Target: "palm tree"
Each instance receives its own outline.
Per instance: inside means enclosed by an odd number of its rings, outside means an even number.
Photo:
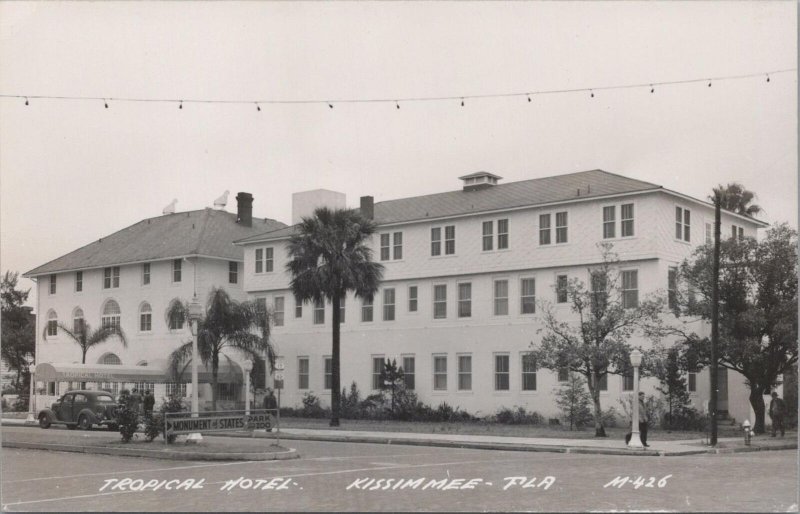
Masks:
[[[339,426],[340,402],[340,313],[341,301],[349,291],[353,291],[356,297],[371,299],[377,290],[383,273],[383,266],[372,261],[372,252],[367,243],[376,230],[375,222],[366,219],[353,209],[331,209],[323,207],[315,210],[313,216],[304,218],[297,227],[298,231],[291,237],[288,247],[289,261],[285,268],[292,274],[291,287],[295,298],[301,301],[330,302],[332,306],[332,379],[331,402],[332,412],[330,426]]]
[[[214,287],[209,294],[204,318],[198,320],[197,339],[201,362],[205,365],[211,364],[212,378],[212,410],[216,411],[218,387],[218,376],[220,357],[230,358],[222,352],[228,348],[253,359],[266,357],[272,368],[275,361],[274,347],[270,341],[269,313],[264,305],[248,301],[238,302],[232,299],[224,289]],[[192,341],[188,341],[172,352],[169,359],[173,377],[178,380],[192,358]],[[189,323],[189,311],[187,302],[173,302],[167,313],[167,321],[172,327],[177,323]],[[253,328],[257,330],[258,334],[252,333]]]
[[[725,186],[720,185],[713,189],[714,194],[708,197],[711,202],[715,202],[718,196],[721,200],[720,207],[722,208],[745,216],[752,217],[760,213],[763,209],[759,206],[751,203],[755,198],[755,193],[744,188],[742,184],[733,182]]]
[[[106,342],[114,337],[118,338],[121,342],[123,347],[127,348],[127,339],[121,327],[114,325],[102,326],[93,330],[89,324],[82,320],[79,325],[71,329],[62,323],[58,323],[58,328],[69,336],[72,341],[79,345],[82,353],[82,364],[86,364],[86,355],[91,348]],[[85,382],[81,382],[81,389],[85,388]],[[48,329],[45,328],[45,335]]]

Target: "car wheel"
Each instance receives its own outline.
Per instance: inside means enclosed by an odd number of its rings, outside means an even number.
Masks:
[[[79,418],[78,422],[78,426],[82,430],[90,430],[92,424],[86,415],[81,415]]]
[[[51,423],[47,415],[43,415],[39,417],[39,422],[40,428],[44,429],[48,429],[51,425]]]

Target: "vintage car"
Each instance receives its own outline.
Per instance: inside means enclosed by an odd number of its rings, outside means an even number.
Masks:
[[[70,430],[79,427],[83,430],[89,430],[94,425],[104,425],[110,430],[117,430],[118,426],[115,417],[115,412],[117,404],[110,393],[103,391],[81,390],[73,390],[67,392],[48,408],[43,409],[38,413],[39,426],[45,430],[53,424],[65,424]]]

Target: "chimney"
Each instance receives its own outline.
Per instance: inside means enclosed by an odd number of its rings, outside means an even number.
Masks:
[[[459,179],[463,181],[463,191],[475,191],[485,189],[497,185],[498,180],[504,178],[485,171],[480,171],[459,177]]]
[[[362,196],[360,199],[360,211],[363,217],[367,219],[374,220],[374,198],[371,196]]]
[[[253,196],[249,193],[243,192],[239,192],[236,197],[237,203],[237,223],[247,227],[252,227],[252,210]]]

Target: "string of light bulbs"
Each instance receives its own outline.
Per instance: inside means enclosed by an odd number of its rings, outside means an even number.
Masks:
[[[257,100],[189,99],[118,97],[71,96],[59,95],[40,95],[0,94],[0,98],[24,99],[26,107],[31,101],[40,99],[49,100],[84,101],[102,102],[107,110],[110,102],[163,103],[177,104],[182,111],[184,104],[227,104],[254,105],[260,113],[262,105],[314,104],[327,105],[331,110],[337,104],[390,103],[399,110],[402,103],[460,101],[460,107],[466,107],[466,100],[517,97],[525,99],[530,103],[533,97],[539,95],[577,93],[589,93],[590,98],[595,98],[595,92],[600,91],[631,89],[649,89],[650,94],[654,94],[657,87],[698,83],[707,83],[708,89],[716,82],[763,77],[768,84],[771,80],[771,76],[798,71],[797,68],[791,68],[757,73],[654,82],[581,88],[541,90],[518,92],[446,96],[351,99],[314,99],[280,100],[271,99]]]

